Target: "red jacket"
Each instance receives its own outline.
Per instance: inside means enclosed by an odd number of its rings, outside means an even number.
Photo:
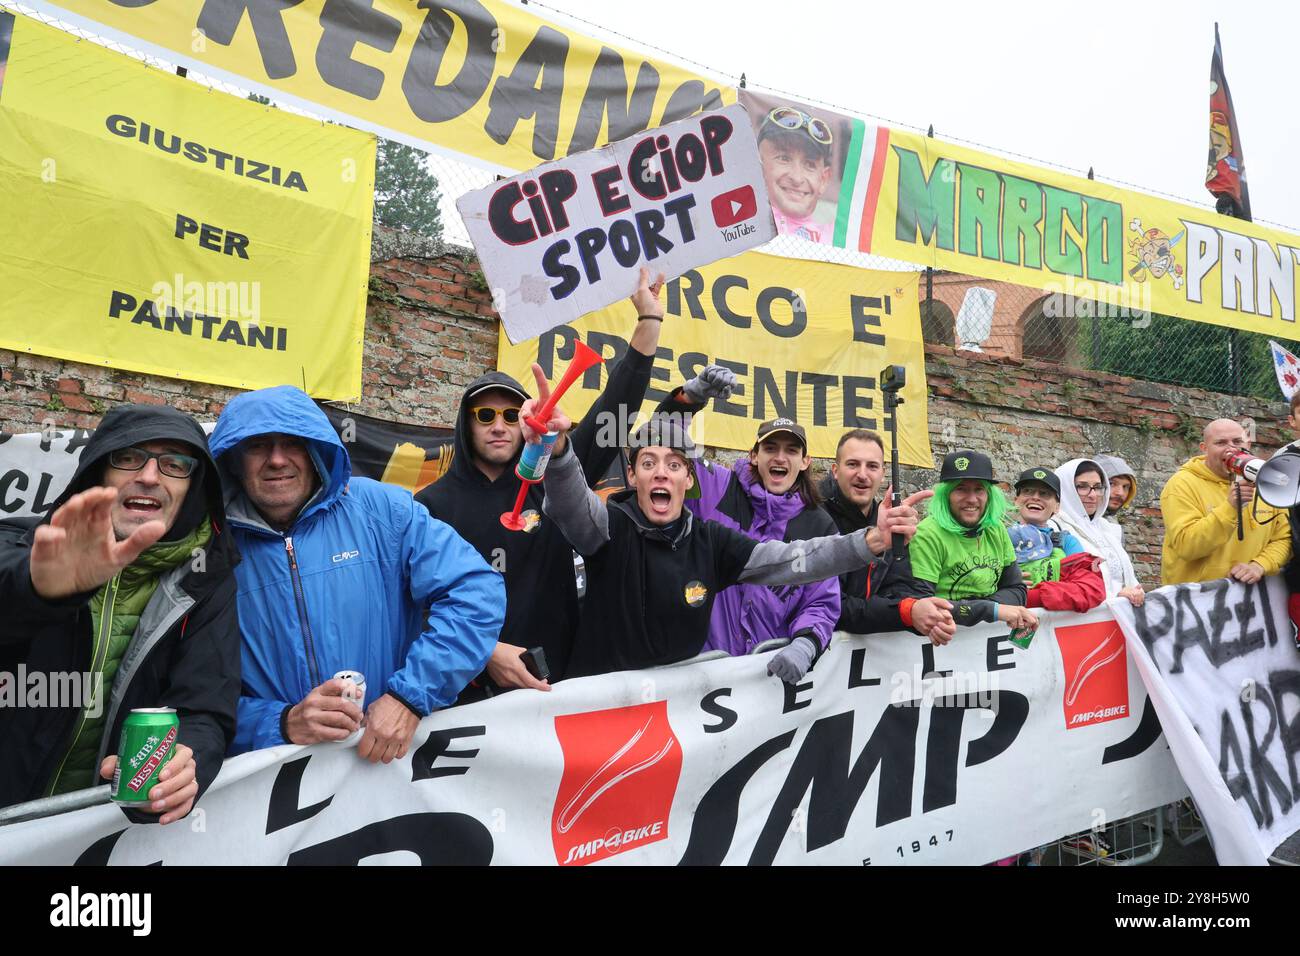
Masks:
[[[1061,559],[1061,579],[1057,581],[1046,581],[1028,590],[1027,606],[1031,608],[1042,608],[1046,610],[1066,610],[1082,613],[1100,605],[1105,599],[1105,588],[1101,574],[1093,569],[1094,555],[1082,552]]]

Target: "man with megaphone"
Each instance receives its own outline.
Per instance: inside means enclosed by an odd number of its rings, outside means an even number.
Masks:
[[[1256,583],[1266,575],[1277,573],[1286,565],[1291,555],[1290,526],[1286,512],[1256,497],[1255,479],[1264,463],[1250,455],[1245,430],[1236,420],[1216,419],[1205,426],[1200,447],[1202,454],[1187,461],[1165,485],[1160,498],[1165,527],[1162,555],[1162,584],[1170,585],[1229,577],[1247,584]]]

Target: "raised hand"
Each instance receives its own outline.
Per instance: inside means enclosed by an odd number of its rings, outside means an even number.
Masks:
[[[541,440],[541,435],[529,424],[529,420],[546,404],[551,394],[550,386],[539,364],[533,363],[531,367],[536,382],[537,398],[524,401],[520,411],[520,419],[525,442],[536,443]],[[547,426],[547,431],[558,431],[561,437],[555,448],[556,454],[562,449],[564,437],[572,427],[572,422],[557,405],[552,411]]]
[[[711,399],[728,399],[736,386],[736,376],[734,371],[722,365],[708,365],[696,376],[685,383],[683,387],[683,393],[694,402],[704,402]]]
[[[666,278],[663,273],[659,273],[653,283],[650,280],[651,272],[643,266],[640,270],[639,285],[631,297],[631,302],[640,317],[657,318],[662,320],[665,310],[659,296]]]
[[[36,527],[30,558],[30,571],[33,588],[40,597],[51,600],[94,590],[109,580],[166,532],[166,525],[159,520],[142,523],[126,540],[117,541],[110,516],[118,494],[115,488],[97,487],[74,495],[55,512],[50,522]]]
[[[886,491],[878,509],[876,525],[868,531],[867,539],[868,545],[873,553],[880,554],[891,546],[892,536],[895,532],[903,534],[906,541],[910,541],[915,532],[920,517],[914,506],[934,496],[934,492],[930,489],[915,492],[906,498],[897,507],[891,506],[892,494],[892,485]]]

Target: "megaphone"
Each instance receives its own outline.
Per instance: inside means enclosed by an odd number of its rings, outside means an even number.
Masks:
[[[1282,448],[1266,461],[1254,457],[1243,451],[1231,456],[1238,461],[1243,457],[1250,460],[1241,463],[1239,471],[1230,464],[1229,469],[1255,483],[1258,495],[1266,504],[1279,508],[1289,508],[1300,504],[1300,451],[1289,445]]]
[[[1230,473],[1240,476],[1249,482],[1255,482],[1259,472],[1266,464],[1264,460],[1256,457],[1246,450],[1230,449],[1223,453],[1223,464]]]

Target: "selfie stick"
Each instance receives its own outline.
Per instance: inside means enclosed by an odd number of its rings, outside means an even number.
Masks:
[[[891,445],[891,507],[898,507],[902,502],[900,469],[897,432],[897,407],[905,402],[899,393],[906,383],[905,366],[894,365],[885,368],[880,375],[880,387],[884,396],[884,408],[886,416],[886,423]],[[896,532],[892,534],[891,548],[895,558],[901,558],[906,552],[906,541],[902,533]]]
[[[527,524],[520,515],[529,487],[541,482],[558,434],[547,429],[551,414],[562,396],[586,370],[605,361],[600,355],[580,341],[575,341],[573,358],[565,374],[549,398],[534,416],[528,418],[526,423],[543,437],[539,443],[526,443],[515,470],[521,484],[512,511],[501,514],[500,521],[508,529],[514,531],[526,530]]]

